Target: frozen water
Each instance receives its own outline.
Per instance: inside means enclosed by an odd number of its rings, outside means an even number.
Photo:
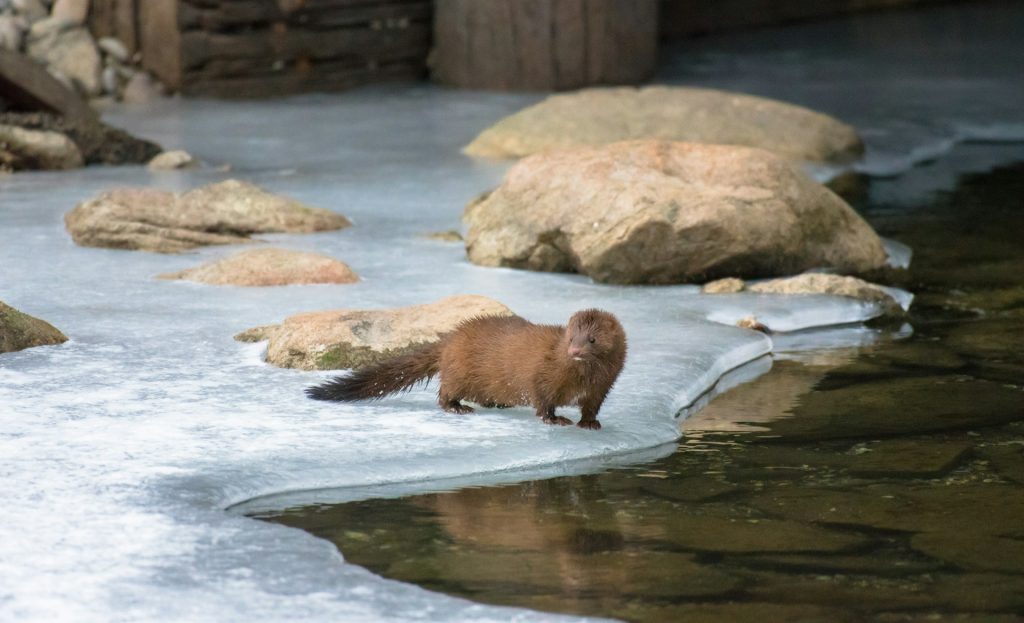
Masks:
[[[460,246],[421,239],[423,232],[458,228],[464,202],[497,183],[506,165],[468,160],[457,149],[490,123],[540,97],[453,92],[424,86],[393,86],[339,95],[241,103],[174,101],[109,111],[108,119],[166,145],[188,149],[211,166],[195,171],[152,173],[141,167],[98,168],[58,174],[30,173],[0,178],[0,300],[51,322],[71,336],[70,343],[0,356],[0,494],[8,509],[0,523],[0,618],[6,621],[179,620],[197,621],[558,620],[554,616],[472,604],[379,578],[343,561],[331,545],[295,530],[250,520],[225,508],[264,495],[245,508],[274,507],[330,487],[345,500],[598,469],[618,462],[648,460],[669,451],[679,432],[675,412],[696,410],[711,394],[767,369],[768,337],[726,326],[748,314],[785,331],[858,322],[878,313],[871,305],[827,297],[701,296],[696,287],[608,287],[577,277],[480,268],[466,262]],[[386,307],[426,302],[461,292],[489,295],[537,322],[562,322],[578,307],[598,306],[619,314],[631,339],[628,365],[603,410],[601,433],[541,426],[525,408],[456,417],[437,411],[430,388],[372,405],[329,405],[303,399],[302,388],[329,375],[277,369],[261,363],[262,346],[235,343],[233,333],[304,311],[344,307]],[[179,191],[226,177],[222,163],[236,176],[350,216],[357,226],[337,233],[268,237],[274,244],[329,253],[349,263],[364,279],[354,285],[245,289],[153,280],[153,275],[185,268],[235,250],[213,248],[178,257],[75,247],[63,229],[62,215],[78,202],[114,185],[152,185]],[[816,44],[837,46],[821,60],[806,51],[762,58],[755,45],[718,51],[700,77],[705,84],[783,97],[840,115],[868,131],[869,167],[884,164],[887,152],[908,157],[953,124],[978,124],[986,97],[961,110],[958,100],[919,108],[950,76],[934,78],[911,57],[903,68],[917,80],[902,107],[888,72],[899,60],[855,40],[833,41],[820,33]],[[878,332],[855,325],[779,336],[776,351],[854,345],[878,338]],[[974,55],[963,70],[989,90],[991,118],[1007,124],[1007,89],[987,69],[987,59]],[[860,107],[876,92],[886,102],[882,108]],[[924,129],[905,130],[906,119],[921,119]],[[867,69],[857,69],[857,55],[866,55]],[[997,127],[982,123],[978,136]]]

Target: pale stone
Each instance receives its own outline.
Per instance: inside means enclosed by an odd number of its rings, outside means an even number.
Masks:
[[[95,96],[101,93],[101,58],[92,37],[83,26],[64,30],[54,30],[40,36],[32,35],[27,46],[29,55],[50,67],[59,71],[70,78],[79,90],[86,95]]]
[[[736,293],[743,291],[746,285],[742,279],[734,278],[724,278],[704,284],[701,290],[702,293],[707,294]]]
[[[602,146],[557,150],[524,158],[510,169],[499,188],[468,205],[463,217],[468,227],[466,246],[470,260],[476,264],[558,272],[578,272],[605,283],[674,283],[699,281],[728,276],[757,277],[797,273],[822,266],[843,272],[861,272],[885,266],[886,254],[880,238],[856,212],[836,195],[807,176],[798,166],[767,151],[752,148],[662,141],[632,141]]]
[[[265,248],[242,251],[220,260],[182,271],[159,275],[163,279],[187,280],[217,285],[256,286],[276,286],[296,284],[346,284],[358,281],[358,277],[347,264],[327,256],[314,253],[272,248]]]
[[[352,225],[343,215],[327,210],[310,207],[288,198],[275,195],[246,182],[228,180],[195,189],[181,195],[154,189],[114,189],[80,204],[65,216],[65,225],[78,245],[144,250],[165,253],[176,253],[204,245],[236,244],[250,241],[249,235],[260,233],[305,233],[341,229]]]
[[[23,30],[20,25],[18,17],[11,15],[0,15],[0,50],[4,50],[16,52],[20,50],[23,38]]]
[[[404,354],[420,346],[437,341],[441,335],[454,329],[463,321],[480,316],[513,316],[513,312],[503,304],[482,296],[468,295],[445,298],[433,303],[393,309],[375,310],[346,309],[305,313],[289,317],[280,325],[258,327],[235,336],[239,341],[256,341],[269,340],[266,357],[267,362],[280,367],[310,370],[355,368],[374,364],[392,357]]]
[[[97,42],[98,47],[107,55],[122,63],[128,62],[130,56],[126,47],[120,40],[112,37],[102,37]]]
[[[55,0],[51,13],[51,17],[71,22],[77,25],[84,25],[89,9],[90,0]]]
[[[194,167],[199,164],[194,157],[186,151],[180,150],[173,150],[163,152],[152,159],[147,165],[150,170],[170,170]]]
[[[11,4],[16,12],[20,15],[24,17],[30,22],[36,22],[45,18],[48,16],[48,11],[40,0],[12,0]]]
[[[148,73],[139,71],[133,74],[128,80],[122,93],[122,98],[124,102],[131,103],[146,103],[161,98],[162,94],[159,86]]]
[[[862,142],[853,128],[826,115],[783,102],[736,93],[700,88],[653,86],[638,89],[629,87],[585,89],[577,92],[556,95],[503,119],[480,134],[464,151],[469,155],[489,157],[520,157],[556,148],[604,144],[633,139],[654,139],[760,147],[794,160],[820,162],[843,162],[859,157],[863,150]]]
[[[796,295],[823,294],[848,297],[879,304],[887,315],[902,315],[903,311],[898,302],[887,292],[879,286],[855,277],[820,273],[806,273],[790,277],[776,279],[748,285],[746,289],[751,292],[777,294],[792,294]]]
[[[60,170],[76,168],[84,166],[84,160],[81,152],[75,143],[65,135],[58,132],[28,129],[17,126],[0,124],[0,165],[6,164],[13,169],[37,169]]]

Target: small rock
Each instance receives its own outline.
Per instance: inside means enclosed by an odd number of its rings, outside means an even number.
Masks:
[[[490,315],[513,316],[511,310],[499,302],[480,296],[453,296],[434,303],[394,309],[374,310],[347,309],[299,314],[288,318],[281,324],[243,332],[234,338],[240,341],[269,340],[266,358],[267,362],[280,367],[313,370],[345,369],[367,366],[410,351],[415,348],[438,340],[442,334],[453,329],[460,323],[473,317]]]
[[[198,161],[186,151],[180,150],[173,150],[163,152],[152,159],[147,165],[150,170],[171,170],[195,167],[198,165]]]
[[[92,37],[85,28],[77,27],[69,29],[50,32],[38,37],[33,33],[28,42],[28,53],[32,57],[68,76],[81,92],[92,97],[101,93],[101,59]]]
[[[65,224],[77,245],[144,250],[165,253],[176,253],[202,246],[250,242],[249,235],[259,233],[306,233],[340,229],[350,226],[351,222],[342,215],[328,210],[310,207],[288,198],[272,194],[254,185],[236,180],[229,180],[197,188],[181,195],[159,190],[125,188],[108,191],[91,200],[81,203],[65,216]]]
[[[126,47],[120,40],[112,37],[102,37],[97,42],[98,47],[107,55],[122,63],[127,63],[130,56]]]
[[[51,17],[67,21],[79,25],[84,25],[89,9],[90,0],[56,0],[51,11]]]
[[[72,140],[62,133],[42,130],[31,130],[16,126],[0,124],[0,164],[16,170],[29,169],[60,170],[76,168],[84,166],[84,160],[80,150]]]
[[[63,20],[48,17],[32,23],[29,30],[29,38],[33,40],[55,35],[61,32],[71,29],[75,27],[74,23]]]
[[[736,322],[736,326],[740,328],[757,331],[768,334],[772,331],[765,325],[759,321],[752,315],[740,319]]]
[[[742,279],[736,278],[724,278],[704,284],[701,290],[702,293],[707,294],[736,293],[743,291],[746,285]]]
[[[59,344],[69,340],[64,334],[48,323],[44,321],[19,311],[0,301],[0,353],[7,353],[37,346]]]
[[[107,65],[103,70],[101,74],[101,82],[103,93],[115,95],[118,93],[120,84],[118,74],[115,68]]]
[[[162,93],[159,84],[154,80],[145,72],[137,72],[129,78],[122,93],[122,100],[127,103],[132,103],[136,104],[149,102],[162,98]]]
[[[173,273],[158,275],[162,279],[182,279],[216,285],[257,286],[277,286],[297,284],[345,284],[357,282],[359,278],[348,265],[333,258],[320,254],[282,249],[268,248],[243,251],[217,261],[197,267]]]
[[[17,13],[33,23],[48,17],[48,12],[40,0],[12,0],[11,4]]]
[[[747,286],[748,291],[760,293],[805,295],[810,294],[823,294],[848,297],[879,304],[887,316],[902,316],[904,311],[897,301],[885,290],[879,286],[855,277],[818,273],[805,273],[795,276],[765,281]]]
[[[423,235],[428,239],[444,242],[459,242],[463,241],[462,234],[455,230],[447,230],[449,231],[431,232]]]

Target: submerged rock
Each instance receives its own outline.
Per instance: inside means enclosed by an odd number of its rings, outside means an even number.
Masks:
[[[280,367],[313,370],[347,369],[368,366],[438,340],[441,335],[453,329],[460,323],[473,317],[493,315],[512,316],[513,312],[503,304],[482,296],[469,295],[449,297],[433,303],[393,309],[377,310],[346,309],[298,314],[288,318],[282,324],[254,328],[237,335],[234,339],[251,342],[269,340],[266,358],[267,362]]]
[[[60,170],[76,168],[84,165],[84,159],[76,144],[64,134],[50,131],[26,129],[18,126],[0,124],[0,169],[17,170],[33,170],[37,169],[50,170]]]
[[[870,226],[837,196],[804,174],[797,166],[761,149],[661,141],[632,141],[597,147],[584,147],[554,151],[525,158],[510,169],[500,187],[470,204],[465,211],[467,253],[473,263],[544,271],[579,272],[606,283],[680,283],[729,276],[757,277],[792,274],[819,267],[857,273],[884,266],[887,258],[882,242]]]
[[[905,312],[898,302],[890,293],[880,286],[855,277],[822,273],[806,273],[794,276],[775,279],[749,284],[737,278],[725,278],[707,283],[702,288],[702,293],[708,294],[741,292],[746,291],[758,293],[795,295],[824,294],[852,298],[878,304],[886,316],[903,316]]]
[[[796,160],[818,162],[843,162],[859,157],[863,151],[863,145],[854,128],[826,115],[779,101],[737,93],[698,88],[654,86],[643,88],[596,88],[556,95],[503,119],[477,136],[464,150],[468,155],[500,158],[521,157],[556,148],[600,145],[632,139],[655,139],[759,147]]]
[[[177,272],[159,275],[158,278],[188,280],[217,285],[258,286],[275,286],[295,284],[346,284],[358,281],[358,277],[346,264],[328,256],[314,253],[272,248],[243,251],[211,263]]]
[[[69,340],[63,333],[48,323],[42,320],[19,311],[0,301],[0,353],[5,353],[17,351],[36,346],[59,344]]]
[[[248,242],[250,234],[275,232],[304,233],[341,229],[352,225],[344,216],[327,210],[310,207],[288,198],[275,195],[246,182],[229,180],[195,189],[181,195],[154,189],[117,189],[105,192],[94,199],[81,203],[65,216],[65,225],[78,245],[175,253],[206,245],[232,244]]]

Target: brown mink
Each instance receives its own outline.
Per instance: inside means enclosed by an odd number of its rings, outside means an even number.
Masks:
[[[410,388],[418,382],[440,375],[438,402],[445,411],[462,414],[474,411],[463,400],[471,401],[485,407],[533,406],[542,422],[567,426],[572,420],[555,414],[556,406],[579,405],[582,416],[577,426],[588,429],[601,429],[597,413],[624,365],[627,347],[624,329],[613,314],[591,308],[574,313],[566,326],[538,325],[519,317],[480,317],[467,320],[436,342],[409,353],[351,373],[306,390],[308,397],[319,400],[344,401],[374,400]]]

